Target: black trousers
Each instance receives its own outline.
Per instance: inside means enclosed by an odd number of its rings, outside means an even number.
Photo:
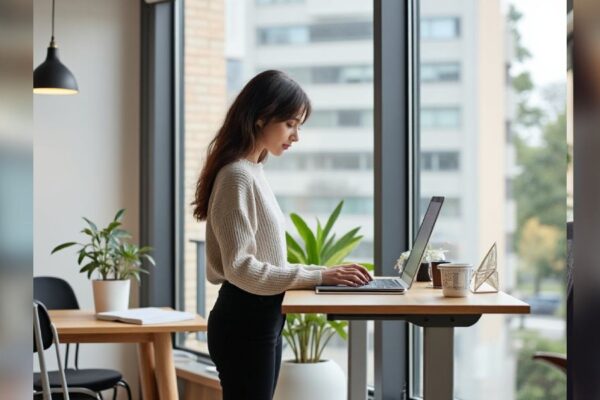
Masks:
[[[282,341],[281,334],[286,317],[281,313],[281,305],[284,294],[269,296],[260,296],[249,293],[225,281],[220,289],[217,301],[209,316],[207,337],[209,353],[218,371],[223,393],[223,400],[271,400],[277,383],[281,361]]]

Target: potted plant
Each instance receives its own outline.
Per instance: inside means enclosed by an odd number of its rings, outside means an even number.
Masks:
[[[287,314],[282,335],[294,354],[294,359],[283,361],[274,400],[297,400],[309,398],[313,400],[327,400],[346,399],[346,379],[341,367],[332,360],[321,359],[323,352],[328,342],[337,334],[343,339],[347,339],[347,321],[328,321],[325,314]],[[303,247],[286,231],[288,262],[310,265],[333,266],[343,264],[345,259],[356,247],[363,237],[357,234],[361,227],[354,228],[336,240],[336,235],[331,231],[344,205],[342,200],[329,217],[324,227],[317,217],[316,233],[312,231],[301,217],[293,212],[290,217],[304,244]],[[360,263],[372,271],[373,264]]]
[[[437,268],[438,265],[446,262],[446,254],[447,250],[441,248],[435,249],[428,243],[417,275],[417,281],[432,281],[434,289],[435,288],[441,287],[441,279],[440,272]],[[410,250],[403,252],[397,260],[394,268],[401,274],[410,255]]]
[[[126,210],[121,209],[116,214],[112,222],[105,228],[99,229],[95,223],[84,217],[83,218],[87,225],[81,232],[86,235],[88,239],[87,243],[71,242],[62,243],[52,250],[52,254],[75,245],[79,246],[77,261],[81,273],[86,273],[89,280],[93,275],[98,278],[92,280],[93,293],[96,313],[107,311],[127,310],[129,304],[130,278],[134,278],[139,282],[141,273],[149,273],[141,267],[142,259],[146,259],[150,264],[155,265],[154,259],[148,254],[153,248],[145,246],[140,249],[137,245],[125,242],[132,237],[127,231],[121,228],[121,220]]]

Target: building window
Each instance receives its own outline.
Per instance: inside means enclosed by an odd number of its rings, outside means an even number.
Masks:
[[[354,127],[367,127],[371,128],[373,125],[373,114],[372,110],[317,110],[312,113],[306,123],[306,127],[317,128]]]
[[[421,169],[424,171],[454,171],[459,169],[460,165],[459,156],[459,152],[455,151],[443,151],[439,152],[421,152]]]
[[[258,40],[259,44],[264,45],[291,44],[305,44],[309,42],[310,35],[308,27],[304,26],[285,26],[281,27],[267,27],[258,29]]]
[[[288,154],[284,157],[271,157],[265,165],[266,170],[279,171],[317,170],[371,170],[373,165],[373,158],[371,153],[336,153],[312,152],[310,153],[304,153]]]
[[[456,197],[445,197],[444,201],[443,206],[440,212],[440,218],[456,218],[461,217],[461,199]],[[420,207],[419,211],[421,220],[423,218],[429,204],[431,197],[421,197],[420,202]]]
[[[458,38],[460,35],[460,22],[458,17],[423,17],[420,21],[420,34],[422,40],[435,39],[449,39]]]
[[[432,82],[452,82],[460,80],[460,63],[454,62],[452,63],[425,63],[421,64],[420,75],[421,82],[429,83]]]
[[[341,41],[362,40],[372,39],[373,33],[373,27],[371,22],[348,22],[344,23],[335,23],[310,25],[310,36],[311,42]]]
[[[460,127],[460,109],[457,107],[425,107],[421,109],[420,117],[421,115],[421,128],[426,129],[455,129]]]
[[[226,79],[227,81],[227,89],[228,97],[232,97],[238,93],[241,89],[243,85],[242,72],[243,68],[243,64],[241,60],[237,59],[227,59],[226,63],[227,73]]]
[[[262,27],[258,28],[258,44],[263,45],[292,44],[303,44],[320,42],[339,41],[372,40],[373,30],[371,22],[344,22],[346,23],[317,24],[305,26],[284,26]]]
[[[307,67],[294,67],[285,69],[288,74],[294,79],[301,84],[342,84],[371,83],[373,80],[373,70],[372,66],[329,66]],[[269,68],[263,68],[256,72],[268,69]]]
[[[286,4],[299,4],[304,3],[305,0],[256,0],[256,4],[259,5],[267,5]]]
[[[342,199],[344,202],[343,213],[349,215],[366,215],[371,216],[374,211],[373,197],[345,196],[340,197],[334,196],[325,197],[318,196],[277,195],[277,200],[283,210],[294,210],[295,213],[302,214],[329,214],[337,205]]]

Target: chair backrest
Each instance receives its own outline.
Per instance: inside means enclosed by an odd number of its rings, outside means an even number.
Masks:
[[[79,305],[75,294],[72,288],[66,280],[56,277],[41,276],[43,277],[34,277],[33,297],[36,300],[43,303],[47,309],[51,310],[60,309],[79,309]]]
[[[46,307],[40,301],[33,301],[33,324],[34,342],[33,351],[38,355],[42,385],[43,399],[50,400],[54,398],[50,386],[48,374],[45,361],[44,351],[54,344],[58,365],[58,369],[62,390],[62,398],[65,400],[70,400],[66,379],[61,360],[58,335],[55,328],[52,324]]]
[[[45,350],[52,346],[53,342],[53,335],[51,325],[51,321],[48,313],[46,308],[43,304],[38,301],[34,301],[34,305],[37,306],[37,311],[39,323],[40,337],[42,344],[43,350]],[[34,327],[33,342],[33,352],[36,353],[38,352],[38,347],[36,344],[36,333]]]

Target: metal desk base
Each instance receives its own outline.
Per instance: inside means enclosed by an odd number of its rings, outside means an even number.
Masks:
[[[367,320],[404,320],[424,328],[424,364],[423,368],[424,386],[424,400],[446,400],[453,399],[454,390],[453,383],[453,351],[454,327],[470,327],[479,320],[482,315],[438,315],[426,316],[404,315],[348,315],[328,314],[328,320],[349,320],[348,371],[348,400],[366,400],[367,396],[366,388],[367,384],[366,374],[367,370]]]

